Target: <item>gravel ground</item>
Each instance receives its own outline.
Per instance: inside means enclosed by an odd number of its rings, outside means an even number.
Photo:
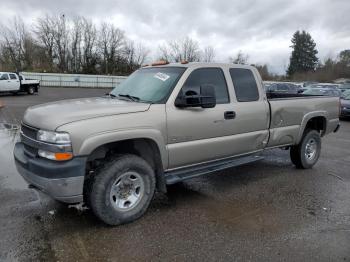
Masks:
[[[0,261],[161,261],[293,261],[350,261],[350,121],[343,121],[340,131],[323,139],[323,147],[321,157],[317,165],[311,170],[296,170],[291,163],[288,151],[278,149],[265,152],[265,160],[254,164],[230,169],[171,186],[167,195],[157,194],[148,211],[139,221],[118,227],[108,227],[97,220],[90,211],[64,205],[56,202],[42,194],[27,188],[25,183],[15,170],[12,155],[13,146],[18,136],[16,130],[0,130],[0,201],[1,205],[0,220]],[[41,88],[39,95],[29,96],[25,95],[15,96],[0,95],[0,99],[6,106],[0,110],[0,122],[19,123],[26,108],[33,105],[61,99],[104,95],[109,90],[56,88]]]

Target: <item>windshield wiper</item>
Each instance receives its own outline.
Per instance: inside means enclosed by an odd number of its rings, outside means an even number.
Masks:
[[[119,97],[123,97],[127,98],[132,101],[137,102],[141,101],[140,100],[140,98],[135,96],[132,96],[128,94],[118,94]]]
[[[105,95],[113,98],[117,97],[117,96],[111,93],[106,93]]]

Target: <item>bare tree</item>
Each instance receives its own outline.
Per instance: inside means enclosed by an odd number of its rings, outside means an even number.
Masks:
[[[68,47],[69,31],[66,20],[65,15],[61,15],[61,16],[55,18],[54,23],[54,34],[53,34],[55,42],[56,51],[56,55],[58,62],[58,67],[59,71],[64,72],[67,70],[68,51]]]
[[[93,21],[83,18],[82,23],[83,21],[82,32],[83,45],[82,50],[82,69],[84,73],[95,73],[96,71],[96,67],[98,62],[97,43],[97,31],[95,25],[91,22]]]
[[[248,64],[248,62],[249,56],[246,54],[242,53],[242,51],[239,51],[235,57],[230,57],[229,59],[231,63],[238,64]]]
[[[125,39],[124,32],[113,25],[112,24],[102,23],[100,28],[99,37],[98,47],[102,62],[101,64],[102,70],[105,74],[113,73],[115,65],[122,54],[122,50],[125,45]]]
[[[131,40],[128,40],[125,49],[126,60],[130,70],[132,71],[140,67],[145,61],[149,53],[149,50],[144,47],[141,43],[135,44],[135,42]]]
[[[3,56],[7,56],[8,61],[13,65],[15,70],[22,70],[26,66],[25,63],[30,65],[31,62],[28,51],[29,43],[32,40],[30,36],[27,32],[24,25],[23,21],[19,18],[15,17],[12,22],[10,27],[3,26],[0,28],[1,32]]]
[[[212,46],[208,46],[204,48],[202,59],[203,62],[213,62],[215,56],[215,52],[213,47]]]
[[[34,29],[34,33],[35,33],[39,43],[44,47],[46,56],[47,56],[47,60],[50,68],[48,69],[52,72],[54,63],[55,55],[55,35],[54,31],[55,23],[54,18],[47,15],[43,18],[39,18],[36,25]]]
[[[183,60],[190,62],[195,62],[200,60],[200,53],[199,45],[197,41],[192,39],[189,37],[185,37],[184,39],[180,40],[170,41],[166,43],[166,44],[159,47],[160,55],[161,53],[161,58],[170,62],[179,62]]]
[[[70,43],[70,67],[71,71],[76,72],[74,73],[80,72],[81,68],[82,58],[81,50],[82,46],[82,38],[83,18],[81,17],[75,17],[73,20],[71,32]]]

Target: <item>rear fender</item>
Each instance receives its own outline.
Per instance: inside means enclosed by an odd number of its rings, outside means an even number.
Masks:
[[[326,121],[325,122],[326,124],[324,125],[327,125],[327,112],[325,111],[316,111],[305,114],[305,115],[302,120],[300,127],[298,136],[295,144],[299,144],[302,138],[306,127],[308,122],[313,118],[318,117],[324,117]],[[326,126],[325,126],[323,131],[324,132],[320,134],[323,136],[326,129]]]

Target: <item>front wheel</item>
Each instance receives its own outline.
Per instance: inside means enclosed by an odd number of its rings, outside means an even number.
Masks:
[[[95,215],[108,225],[118,225],[134,221],[143,215],[147,209],[153,197],[155,189],[155,175],[153,170],[145,160],[135,155],[123,155],[104,165],[101,169],[97,171],[92,181],[91,190],[88,194],[89,202]]]
[[[298,145],[291,147],[290,151],[290,155],[292,163],[298,168],[303,169],[308,169],[313,167],[317,162],[319,158],[321,150],[321,140],[319,132],[315,130],[309,130],[305,132],[305,133],[302,139]]]

